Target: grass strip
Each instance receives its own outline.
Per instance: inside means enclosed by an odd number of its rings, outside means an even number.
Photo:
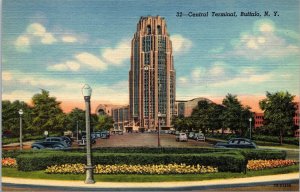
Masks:
[[[173,175],[136,175],[126,174],[106,175],[102,174],[102,175],[95,174],[94,177],[96,181],[101,182],[155,182],[190,181],[196,181],[216,179],[239,178],[258,176],[270,175],[290,173],[295,172],[299,172],[299,164],[291,166],[271,169],[255,171],[249,171],[245,174],[241,173],[221,172],[217,173],[198,174]],[[2,176],[5,177],[26,178],[29,179],[38,179],[61,180],[70,180],[85,181],[85,174],[47,174],[42,171],[35,171],[27,172],[19,171],[15,168],[2,168]]]

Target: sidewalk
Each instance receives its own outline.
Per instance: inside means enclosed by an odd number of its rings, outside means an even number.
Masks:
[[[67,181],[53,180],[31,179],[27,179],[4,177],[2,179],[2,185],[19,185],[26,186],[43,187],[70,190],[111,190],[164,190],[186,190],[213,189],[231,187],[251,186],[262,185],[282,184],[291,183],[299,183],[299,172],[297,173],[293,173],[276,175],[262,176],[243,178],[221,179],[198,181],[172,182],[145,182],[141,183],[121,182],[97,182],[94,184],[84,184],[84,181]]]

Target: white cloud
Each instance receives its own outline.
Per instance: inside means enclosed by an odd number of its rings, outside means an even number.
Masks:
[[[5,100],[15,101],[16,100],[27,101],[28,103],[31,99],[33,95],[33,93],[29,91],[17,90],[13,90],[15,91],[9,91],[11,92],[5,91],[2,93],[2,99]]]
[[[80,68],[80,64],[78,62],[72,61],[67,61],[64,63],[62,63],[49,66],[47,68],[48,71],[78,71]]]
[[[130,40],[123,40],[115,47],[117,48],[109,48],[105,49],[102,55],[103,58],[110,63],[117,65],[121,65],[124,61],[130,58],[131,48]]]
[[[211,85],[214,87],[232,87],[240,85],[242,86],[248,84],[254,84],[266,82],[270,80],[274,77],[273,73],[265,73],[267,74],[253,75],[241,77],[237,77],[226,81],[217,82]]]
[[[8,71],[3,71],[2,74],[2,80],[7,81],[8,81],[12,80],[13,76],[12,78],[12,73]]]
[[[30,52],[30,39],[29,37],[25,35],[22,35],[18,37],[14,44],[15,44],[16,50],[20,52]]]
[[[92,54],[85,52],[81,52],[83,53],[80,53],[76,55],[75,56],[76,59],[83,64],[84,64],[94,69],[99,70],[101,71],[106,70],[107,66],[108,65],[96,56]]]
[[[223,66],[214,65],[209,71],[209,73],[213,76],[220,76],[225,74],[225,70]]]
[[[27,74],[19,71],[8,71],[11,75],[13,80],[16,82],[17,90],[11,90],[9,85],[5,85],[4,90],[2,97],[5,100],[20,100],[27,101],[31,100],[32,96],[40,91],[40,89],[44,89],[50,92],[51,95],[56,97],[58,101],[62,101],[70,100],[83,102],[82,95],[81,91],[84,84],[88,83],[91,87],[93,89],[92,100],[105,100],[115,104],[128,104],[128,81],[121,81],[111,84],[105,84],[89,82],[82,78],[72,78],[71,80],[66,78],[57,78],[49,76]]]
[[[188,83],[188,78],[186,77],[180,77],[178,78],[179,84],[184,84],[184,85]]]
[[[201,77],[203,73],[203,69],[201,68],[194,68],[191,73],[191,76],[193,79],[197,79],[201,78]]]
[[[27,34],[30,35],[42,37],[46,34],[46,30],[44,26],[39,23],[33,23],[29,25],[28,26],[26,30]]]
[[[61,39],[63,42],[68,43],[74,43],[78,41],[78,40],[75,36],[69,35],[64,35],[66,36],[62,36]]]
[[[41,42],[41,43],[46,44],[52,44],[57,41],[55,37],[54,39],[54,36],[50,33],[44,33],[46,34],[42,37]]]
[[[275,24],[268,20],[261,20],[254,23],[254,29],[253,33],[242,33],[239,39],[235,40],[235,46],[233,51],[230,51],[224,54],[218,56],[225,57],[231,56],[238,57],[244,57],[248,59],[255,60],[266,58],[271,58],[271,59],[283,57],[291,55],[298,55],[300,52],[299,46],[296,43],[295,45],[287,42],[285,39],[277,35],[280,30],[276,28]]]
[[[173,50],[175,53],[179,53],[187,51],[192,47],[192,41],[186,38],[181,35],[177,34],[173,35],[170,38],[172,42],[172,46]]]
[[[259,27],[259,30],[264,33],[267,33],[274,32],[274,27],[271,23],[265,22],[266,23],[262,23]]]
[[[73,43],[78,42],[78,37],[75,36],[77,35],[58,35],[53,33],[49,31],[47,31],[46,27],[39,23],[32,23],[27,26],[27,27],[24,33],[19,36],[16,40],[15,43],[15,47],[17,51],[22,52],[29,52],[30,50],[30,46],[35,43],[39,43],[48,45],[59,42],[68,43]],[[83,37],[81,40],[83,42],[87,41]]]

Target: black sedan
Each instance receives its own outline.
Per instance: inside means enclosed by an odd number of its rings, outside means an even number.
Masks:
[[[31,146],[32,149],[63,149],[67,148],[66,144],[60,142],[52,141],[38,141],[34,143]]]
[[[232,139],[231,139],[227,142],[219,142],[215,144],[215,147],[218,148],[255,148],[253,149],[257,148],[255,143],[249,139],[243,138],[234,138]]]

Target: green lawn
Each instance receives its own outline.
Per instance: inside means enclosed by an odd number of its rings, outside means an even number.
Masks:
[[[214,179],[233,178],[237,178],[259,176],[268,175],[289,173],[294,172],[299,172],[299,164],[295,165],[281,168],[269,169],[258,171],[248,171],[246,174],[240,173],[221,172],[217,173],[198,174],[174,175],[124,175],[119,174],[117,175],[95,175],[95,180],[99,182],[101,181],[104,182],[153,182],[176,181],[197,181]],[[2,168],[2,176],[7,177],[25,178],[38,179],[66,180],[85,180],[85,174],[47,174],[42,171],[37,171],[27,172],[19,171],[15,168]]]

